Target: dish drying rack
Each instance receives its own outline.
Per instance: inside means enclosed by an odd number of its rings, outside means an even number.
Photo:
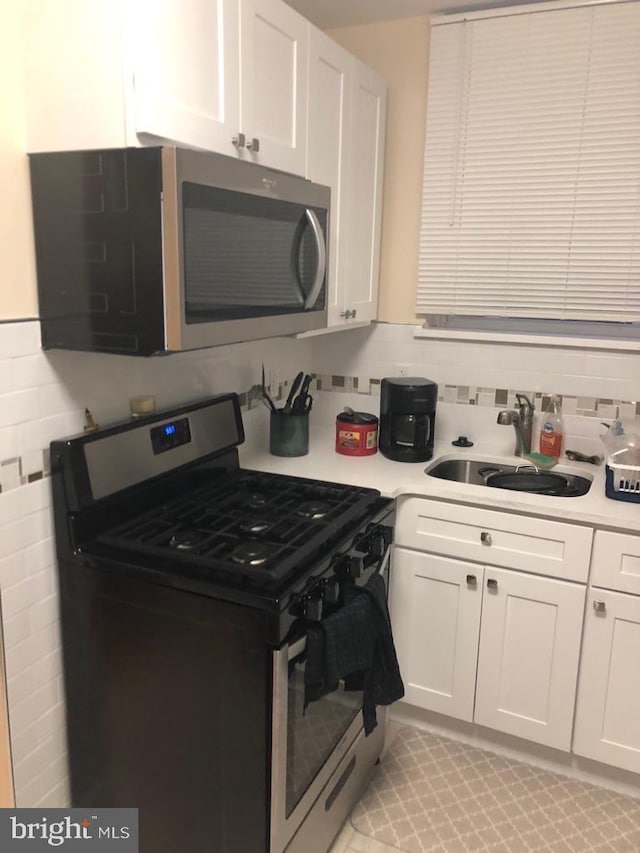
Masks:
[[[606,464],[606,475],[605,492],[608,497],[617,500],[635,502],[640,503],[640,466],[619,464],[613,461],[613,457],[609,457]]]

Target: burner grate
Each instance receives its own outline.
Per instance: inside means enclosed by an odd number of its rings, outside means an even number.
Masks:
[[[243,574],[282,577],[309,555],[321,549],[351,524],[379,494],[374,490],[274,474],[241,470],[216,476],[214,480],[111,529],[99,536],[99,541],[126,550],[170,559],[176,563]],[[248,558],[255,551],[259,556]]]

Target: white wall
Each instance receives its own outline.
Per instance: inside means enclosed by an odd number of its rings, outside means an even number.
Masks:
[[[25,122],[26,110],[22,72],[21,4],[17,3],[4,3],[2,10],[2,26],[0,40],[0,185],[2,189],[0,200],[0,302],[0,318],[33,317],[37,315],[37,305],[28,167],[25,142],[26,132]]]

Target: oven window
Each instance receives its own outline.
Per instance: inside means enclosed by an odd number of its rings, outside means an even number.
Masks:
[[[361,714],[363,695],[360,691],[345,691],[341,682],[337,691],[309,704],[304,715],[304,659],[298,658],[289,662],[288,701],[286,812],[286,817],[290,815],[354,719]]]
[[[313,306],[304,310],[304,301],[313,288],[319,263],[318,247],[307,218],[305,205],[185,182],[182,186],[184,249],[184,285],[186,322],[190,324],[211,321],[283,314],[325,309],[325,284]],[[326,236],[327,214],[325,210],[313,208]]]

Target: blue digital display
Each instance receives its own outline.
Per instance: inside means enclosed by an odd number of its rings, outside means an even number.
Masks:
[[[152,446],[154,454],[164,453],[175,449],[191,442],[191,437],[188,417],[169,423],[162,424],[150,429],[150,434]]]

